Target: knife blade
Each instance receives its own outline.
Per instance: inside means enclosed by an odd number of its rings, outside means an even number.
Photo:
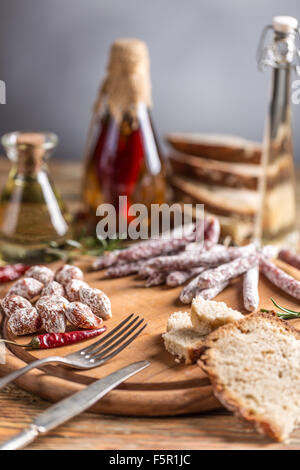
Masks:
[[[44,412],[39,415],[26,429],[1,445],[0,450],[12,450],[21,449],[34,440],[39,435],[47,432],[65,422],[89,408],[110,391],[121,383],[150,365],[150,361],[141,361],[129,365],[111,374],[104,378],[100,379],[88,386],[84,389],[61,401],[53,405]]]

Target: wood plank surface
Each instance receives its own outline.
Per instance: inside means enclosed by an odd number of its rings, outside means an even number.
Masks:
[[[164,418],[137,418],[108,416],[85,413],[39,439],[27,448],[32,449],[122,449],[126,450],[145,449],[181,449],[185,450],[194,449],[290,449],[300,449],[300,430],[294,432],[290,444],[279,444],[271,442],[256,433],[254,430],[223,409],[213,412],[191,416]],[[21,430],[37,415],[48,407],[49,403],[12,385],[0,391],[0,441],[4,441]],[[79,188],[80,170],[80,164],[61,164],[54,162],[52,166],[52,173],[57,186],[61,189],[66,201],[73,209],[77,204],[77,197],[76,192]],[[8,161],[0,159],[0,187],[6,178],[9,165]],[[300,190],[297,191],[298,209],[300,206]],[[300,181],[299,173],[296,181]]]

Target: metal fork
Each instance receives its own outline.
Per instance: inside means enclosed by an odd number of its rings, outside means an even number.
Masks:
[[[111,331],[99,340],[91,345],[67,356],[53,356],[34,361],[19,370],[15,371],[0,379],[0,389],[32,369],[51,363],[61,363],[69,367],[84,370],[91,369],[102,365],[118,354],[124,349],[146,328],[147,324],[143,324],[145,319],[139,319],[139,316],[134,317],[134,314],[131,314],[121,322]],[[142,324],[143,326],[139,328]]]

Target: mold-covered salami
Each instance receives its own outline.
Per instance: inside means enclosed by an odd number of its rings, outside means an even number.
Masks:
[[[108,252],[101,256],[96,259],[92,265],[93,270],[101,270],[109,267],[117,263],[120,250],[113,250],[115,251]]]
[[[106,271],[106,277],[109,278],[117,278],[126,276],[135,273],[137,273],[144,263],[144,261],[136,261],[138,262],[134,262],[119,264],[112,266]]]
[[[27,308],[31,308],[31,303],[26,299],[25,298],[20,296],[20,295],[11,294],[7,294],[1,301],[1,305],[3,310],[8,318],[12,314],[21,309]]]
[[[57,271],[55,278],[56,281],[65,286],[67,284],[73,279],[76,279],[83,280],[83,272],[78,267],[71,265],[66,264],[61,268]]]
[[[205,300],[211,300],[213,299],[227,287],[228,283],[228,281],[227,281],[213,287],[201,290],[196,293],[196,296],[199,295]]]
[[[21,309],[15,310],[10,316],[8,320],[8,326],[11,332],[16,336],[26,335],[37,332],[41,327],[41,320],[40,316],[35,308],[30,305],[30,307],[26,307]]]
[[[146,279],[145,286],[145,287],[149,287],[161,285],[165,283],[167,275],[167,273],[163,272],[154,272]]]
[[[44,287],[41,293],[41,296],[65,296],[65,290],[63,286],[59,283],[56,281],[52,281]]]
[[[32,266],[26,273],[26,277],[34,278],[40,282],[44,285],[46,285],[53,281],[54,277],[54,272],[49,268],[45,266],[39,265],[35,265],[37,266]]]
[[[192,301],[194,297],[196,297],[201,290],[202,289],[198,287],[198,279],[199,275],[198,275],[191,281],[181,290],[179,298],[182,303],[186,304],[190,304]]]
[[[158,257],[155,259],[149,261],[145,264],[144,269],[148,268],[152,268],[163,271],[183,270],[189,269],[200,266],[212,267],[229,262],[241,256],[256,252],[256,248],[254,244],[251,244],[244,247],[233,247],[227,248],[222,245],[216,245],[208,251],[204,250],[191,251],[189,250],[183,253],[177,255],[171,256]]]
[[[279,259],[297,268],[298,269],[300,269],[300,254],[293,251],[287,248],[280,250],[278,255]]]
[[[36,304],[36,308],[41,318],[43,327],[47,333],[65,333],[66,321],[65,314],[69,301],[63,297],[59,296],[46,296],[40,298]]]
[[[66,310],[66,316],[71,324],[78,328],[91,329],[95,329],[99,328],[102,324],[103,320],[94,314],[90,308],[86,305],[80,302],[74,302],[69,304]]]
[[[264,258],[260,259],[260,268],[262,272],[269,280],[272,283],[282,290],[290,295],[295,298],[300,299],[300,282],[298,281],[278,267],[272,262]]]
[[[27,277],[17,281],[9,290],[8,293],[11,294],[15,294],[30,300],[40,294],[44,286],[41,282],[33,278],[27,278]]]
[[[228,263],[219,266],[213,269],[206,270],[198,276],[198,286],[203,289],[213,287],[240,275],[244,273],[250,269],[255,266],[258,261],[258,255],[254,253],[235,259]]]
[[[87,283],[81,280],[77,279],[72,279],[65,287],[66,295],[69,301],[71,302],[75,302],[80,300],[79,292],[81,288],[85,287],[87,288],[89,287]]]
[[[81,302],[89,306],[92,311],[95,315],[100,317],[106,320],[112,317],[111,304],[110,300],[106,294],[99,289],[95,289],[83,287],[79,292],[80,302]]]
[[[253,312],[258,308],[259,302],[258,281],[259,283],[259,269],[258,265],[252,268],[245,273],[243,277],[243,296],[244,306],[249,312]]]
[[[166,284],[170,287],[175,287],[184,284],[185,282],[199,274],[205,270],[205,267],[198,267],[190,270],[184,271],[174,271],[168,274],[167,278],[166,279]]]
[[[206,249],[210,249],[210,248],[218,243],[220,236],[220,225],[219,220],[215,217],[211,217],[213,218],[209,219],[204,231],[204,246]]]

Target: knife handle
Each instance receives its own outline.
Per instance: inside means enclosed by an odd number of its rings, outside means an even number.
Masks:
[[[0,446],[0,450],[15,450],[20,449],[24,447],[35,440],[39,433],[38,427],[32,424],[31,425],[21,432]]]

